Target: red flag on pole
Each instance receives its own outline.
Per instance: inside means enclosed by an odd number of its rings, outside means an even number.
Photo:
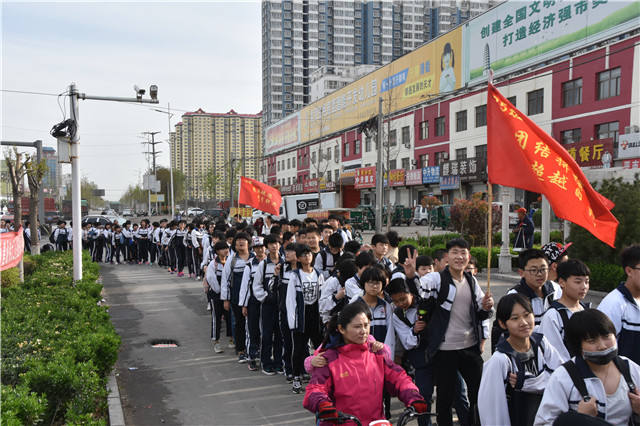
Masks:
[[[610,211],[614,206],[612,202],[594,190],[576,162],[564,148],[531,120],[512,105],[493,85],[489,84],[487,107],[487,152],[488,174],[490,182],[544,194],[547,198],[556,215],[583,227],[600,240],[613,247],[618,224],[617,220]]]
[[[240,177],[240,188],[239,192],[238,203],[245,204],[271,214],[278,215],[282,201],[281,193],[277,189],[250,178]]]

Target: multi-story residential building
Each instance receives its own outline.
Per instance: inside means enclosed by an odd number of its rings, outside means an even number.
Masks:
[[[464,21],[487,10],[496,1],[424,0],[399,0],[389,1],[353,0],[336,1],[332,0],[309,1],[279,0],[265,0],[262,4],[262,75],[263,117],[265,126],[277,121],[312,102],[311,75],[318,68],[324,66],[384,65],[458,25]]]
[[[230,197],[231,176],[234,175],[234,185],[238,183],[238,176],[258,178],[258,166],[262,151],[262,137],[261,114],[239,114],[232,110],[226,113],[207,113],[201,109],[194,112],[189,112],[182,115],[182,121],[175,126],[175,131],[171,135],[171,162],[174,168],[180,170],[186,176],[186,197],[190,200],[224,200]]]
[[[347,66],[325,65],[312,72],[310,78],[310,91],[311,97],[310,101],[313,102],[328,95],[334,91],[341,88],[367,74],[376,69],[377,65],[361,65]]]
[[[318,178],[333,182],[331,189],[339,192],[343,207],[375,202],[372,181],[363,186],[360,172],[369,167],[383,167],[389,175],[385,185],[392,187],[390,203],[413,205],[428,194],[436,195],[445,203],[486,190],[487,128],[487,73],[483,73],[483,66],[491,56],[495,85],[512,104],[565,147],[590,179],[619,176],[629,180],[640,167],[640,28],[637,24],[640,12],[635,2],[546,3],[536,12],[537,3],[513,1],[501,4],[485,14],[378,70],[340,89],[272,125],[266,133],[262,180],[280,186],[283,194],[314,192],[305,182]],[[376,141],[358,130],[364,122],[378,113],[378,100],[383,102],[383,162],[378,164]],[[578,37],[570,43],[563,43],[562,38],[594,22],[604,22],[591,28],[588,37]],[[519,189],[514,192],[516,201],[527,205],[539,196]],[[557,42],[541,46],[537,37]],[[313,166],[320,156],[323,152],[321,167]],[[299,160],[293,163],[282,161],[294,156]]]
[[[48,195],[57,193],[59,185],[58,178],[58,157],[55,149],[51,147],[43,147],[43,158],[46,162],[47,167],[48,169],[46,174],[44,175],[42,184],[44,189]]]

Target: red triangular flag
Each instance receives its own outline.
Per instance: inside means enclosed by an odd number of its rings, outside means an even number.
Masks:
[[[564,148],[525,115],[514,107],[493,85],[489,84],[487,107],[487,157],[489,182],[545,194],[556,216],[570,221],[585,228],[596,237],[613,248],[618,222],[610,211],[615,204],[595,191],[576,162]]]
[[[238,200],[240,204],[244,204],[274,215],[279,215],[279,211],[282,201],[281,193],[277,189],[253,179],[244,177],[240,177],[240,187]]]

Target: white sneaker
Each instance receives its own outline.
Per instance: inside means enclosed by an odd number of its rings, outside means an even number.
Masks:
[[[211,306],[208,302],[207,305],[207,311],[211,311]]]
[[[215,353],[220,353],[224,352],[224,351],[220,343],[218,342],[217,341],[214,345],[214,349],[213,347]]]
[[[230,339],[229,341],[228,348],[235,349],[235,345],[233,339]]]

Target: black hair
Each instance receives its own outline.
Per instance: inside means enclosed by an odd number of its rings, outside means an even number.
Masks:
[[[240,239],[245,239],[247,242],[249,247],[251,247],[252,242],[252,238],[247,233],[243,232],[237,232],[233,240],[231,245],[234,251],[237,251],[236,246],[236,242]]]
[[[311,249],[308,245],[304,244],[296,244],[295,249],[296,253],[296,257],[300,257],[307,253],[312,253]]]
[[[315,234],[319,236],[321,236],[321,232],[319,228],[314,226],[308,226],[306,229],[306,233],[309,234]]]
[[[445,70],[444,69],[443,61],[444,57],[446,54],[450,54],[451,58],[451,67],[455,67],[455,58],[453,50],[450,43],[447,42],[444,47],[443,52],[441,58],[441,71]]]
[[[268,234],[270,235],[265,236],[263,242],[264,240],[264,245],[267,246],[270,244],[277,243],[281,243],[280,238],[273,234]]]
[[[153,222],[152,226],[155,228],[160,227],[160,223],[156,221],[154,222]]]
[[[234,226],[237,230],[238,231],[245,231],[248,225],[245,221],[240,221],[242,222],[237,222]]]
[[[272,225],[271,229],[270,227],[270,232],[271,234],[275,234],[279,235],[282,233],[282,229],[281,226],[277,225]]]
[[[543,259],[548,263],[547,257],[543,251],[539,249],[529,249],[520,253],[518,259],[518,264],[520,269],[524,270],[529,260],[534,259],[539,259],[539,258]]]
[[[606,314],[596,309],[586,309],[582,311],[574,313],[566,324],[565,331],[565,342],[570,353],[577,354],[582,354],[582,342],[587,339],[594,338],[611,334],[616,334],[615,326]]]
[[[218,241],[214,246],[214,251],[216,251],[216,252],[220,250],[229,249],[229,246],[225,241],[221,240],[222,241]]]
[[[410,244],[404,244],[399,248],[398,253],[398,264],[400,264],[401,265],[405,263],[406,259],[413,255],[416,251],[416,247]]]
[[[443,249],[438,249],[433,252],[433,259],[438,261],[442,261],[443,257],[444,258],[447,253],[447,251]]]
[[[289,225],[291,226],[298,227],[302,227],[302,223],[301,221],[297,219],[294,219],[290,221]]]
[[[358,269],[375,264],[376,262],[374,255],[369,251],[368,251],[360,253],[356,257],[355,262]]]
[[[361,243],[356,240],[353,240],[346,242],[344,246],[344,251],[347,252],[353,253],[354,255],[358,253],[358,252],[362,246]]]
[[[374,234],[371,241],[371,244],[374,246],[379,243],[388,244],[389,244],[389,240],[387,236],[384,234]]]
[[[308,226],[312,224],[315,224],[317,228],[318,223],[316,219],[311,217],[306,217],[303,222]],[[293,225],[293,223],[290,223],[290,225]]]
[[[297,244],[295,243],[290,242],[284,246],[284,250],[287,251],[296,251],[296,248]]]
[[[628,247],[624,249],[621,253],[621,262],[623,269],[627,267],[636,267],[640,262],[640,245],[636,244]]]
[[[513,294],[508,294],[502,297],[499,302],[496,311],[496,319],[503,322],[505,324],[510,317],[513,311],[514,306],[517,304],[521,306],[529,313],[534,313],[531,304],[528,298],[519,293],[511,293]]]
[[[329,247],[336,248],[342,248],[344,244],[344,241],[341,234],[336,232],[336,233],[331,234],[328,239]]]
[[[187,225],[187,229],[188,227],[189,231],[191,231],[195,229],[196,225],[192,222]]]
[[[445,248],[447,252],[451,250],[451,249],[455,247],[457,248],[470,249],[469,243],[464,239],[462,238],[454,238],[456,239],[449,240],[447,243]]]
[[[411,293],[407,285],[405,280],[401,278],[396,278],[391,280],[391,281],[384,291],[391,296],[395,294],[406,293]]]
[[[328,220],[337,220],[341,226],[343,223],[343,219],[340,215],[332,214],[330,216],[329,214]]]
[[[346,329],[347,325],[357,316],[364,313],[371,322],[371,315],[370,310],[366,304],[362,303],[350,303],[345,305],[339,313],[333,314],[327,324],[325,336],[322,345],[325,350],[329,343],[336,338],[338,345],[345,343],[342,336],[338,330],[338,326],[342,326],[343,329]]]
[[[474,256],[470,256],[469,260],[468,265],[473,265],[477,270],[478,268],[478,262],[476,257]]]
[[[219,240],[225,240],[225,233],[221,231],[217,230],[215,230],[213,236],[215,238]]]
[[[233,228],[229,228],[225,233],[225,239],[231,238],[235,238],[236,234],[237,234],[237,230]]]
[[[421,266],[431,266],[434,264],[433,259],[429,256],[425,255],[421,255],[416,258],[416,268],[420,267]]]
[[[300,228],[297,232],[298,236],[305,235],[307,234],[308,230],[308,228],[304,227],[302,228]],[[293,232],[292,233],[293,235]]]
[[[366,268],[363,272],[362,276],[360,280],[363,287],[366,282],[371,281],[377,281],[381,282],[384,287],[387,281],[387,277],[384,273],[382,269],[375,267],[375,264]]]
[[[394,248],[399,246],[400,241],[402,241],[402,239],[396,231],[391,230],[386,233],[386,235],[389,241],[389,245]]]
[[[331,226],[326,223],[325,223],[320,226],[320,228],[321,232],[325,230],[326,229],[328,229],[332,231],[333,233],[333,228]]]
[[[358,269],[355,263],[355,259],[350,256],[343,257],[336,263],[337,278],[341,285],[344,286],[345,282],[349,279],[356,275]]]
[[[282,220],[281,218],[279,222],[280,224],[281,225],[288,225],[290,224],[288,220],[286,218],[282,218]]]
[[[581,261],[577,259],[570,259],[566,261],[559,263],[557,267],[557,274],[558,278],[562,278],[563,280],[567,280],[571,276],[590,276],[590,271],[587,265]]]
[[[288,231],[285,231],[283,235],[283,241],[288,241],[295,235],[292,232]]]

